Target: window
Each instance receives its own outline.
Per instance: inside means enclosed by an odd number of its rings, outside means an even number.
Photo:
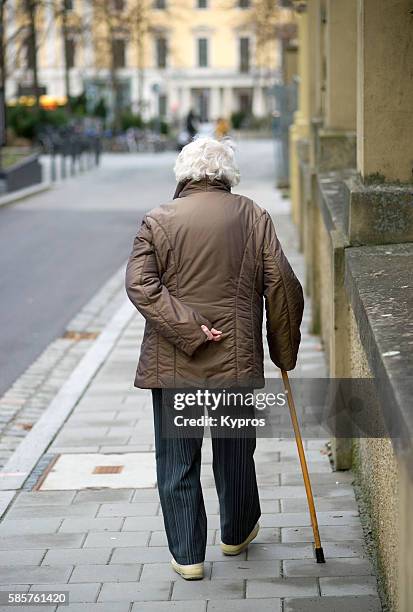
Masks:
[[[239,40],[239,60],[240,72],[249,72],[250,66],[250,41],[248,37],[241,37]]]
[[[207,67],[208,65],[208,39],[204,38],[199,38],[198,41],[198,66],[201,67]]]
[[[126,63],[126,55],[125,51],[126,51],[125,39],[113,39],[113,60],[115,68],[121,68],[125,67]]]
[[[238,7],[243,9],[251,7],[250,6],[250,0],[238,0]]]
[[[74,67],[75,63],[75,42],[73,38],[67,38],[65,41],[65,59],[67,68],[70,69]]]
[[[247,91],[243,91],[245,92],[240,92],[239,97],[239,110],[246,115],[249,116],[252,114],[252,93]]]
[[[200,9],[207,9],[208,7],[208,0],[197,0],[197,8]]]
[[[167,40],[163,37],[156,37],[156,64],[158,68],[166,68],[167,54]]]
[[[72,11],[73,9],[73,0],[64,0],[64,9],[67,11]]]
[[[113,0],[113,8],[115,11],[122,12],[124,9],[124,4],[125,4],[124,0]]]
[[[167,95],[165,94],[159,94],[158,99],[158,113],[159,117],[165,117],[167,112]]]
[[[153,5],[155,9],[159,9],[162,10],[166,8],[166,0],[154,0],[154,5]]]

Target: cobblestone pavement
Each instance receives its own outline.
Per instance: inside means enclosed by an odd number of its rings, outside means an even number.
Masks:
[[[305,440],[305,446],[314,490],[322,540],[327,564],[316,565],[312,550],[312,533],[294,439],[258,439],[256,461],[262,509],[260,534],[240,557],[225,557],[220,553],[218,503],[212,475],[210,439],[204,441],[202,479],[208,515],[208,541],[205,580],[187,583],[172,572],[156,487],[122,488],[116,484],[122,476],[115,473],[104,475],[104,486],[85,488],[73,482],[80,476],[88,454],[96,454],[96,465],[100,467],[108,456],[127,465],[129,453],[138,453],[142,467],[136,471],[136,479],[153,475],[153,432],[150,393],[131,387],[143,328],[143,320],[137,314],[124,331],[107,359],[47,451],[42,468],[59,455],[73,461],[57,482],[51,478],[59,463],[59,458],[37,490],[32,488],[35,478],[16,497],[0,525],[0,589],[45,590],[70,591],[70,605],[57,608],[70,612],[251,612],[350,612],[377,612],[381,610],[372,567],[363,546],[363,536],[350,473],[332,473],[324,440]],[[295,270],[303,281],[303,260],[297,249],[296,235],[288,214],[288,203],[272,188],[270,180],[250,181],[243,189],[274,214],[279,237]],[[307,299],[297,375],[313,377],[325,376],[326,372],[319,338],[308,333],[310,305]],[[267,373],[274,370],[266,354]],[[41,610],[56,610],[55,606],[42,606]],[[0,606],[0,612],[11,608]]]
[[[40,417],[58,390],[107,323],[124,298],[124,268],[120,269],[69,323],[64,334],[49,345],[35,361],[0,398],[0,469],[4,466],[20,443]]]

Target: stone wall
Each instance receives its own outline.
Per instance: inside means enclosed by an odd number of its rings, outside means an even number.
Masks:
[[[354,441],[353,454],[353,467],[358,479],[363,500],[363,505],[368,513],[368,521],[372,530],[372,538],[375,543],[375,549],[379,582],[382,589],[383,599],[387,599],[391,609],[395,610],[399,609],[399,599],[398,586],[399,582],[398,571],[400,538],[399,467],[391,442],[388,438],[363,438]],[[360,337],[353,309],[349,309],[349,323],[351,347],[350,361],[352,378],[373,378]]]

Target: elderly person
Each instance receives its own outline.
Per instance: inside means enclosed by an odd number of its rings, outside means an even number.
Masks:
[[[264,386],[262,327],[264,304],[266,313],[267,340],[272,361],[280,368],[291,371],[295,366],[300,340],[300,327],[303,310],[302,288],[284,254],[268,212],[246,196],[231,192],[240,180],[232,143],[203,136],[185,146],[179,155],[174,167],[177,185],[173,200],[147,213],[135,239],[126,274],[126,288],[129,298],[147,321],[134,386],[152,389],[158,486],[169,548],[173,556],[172,567],[185,579],[202,579],[207,533],[207,522],[200,481],[202,436],[189,438],[167,437],[162,435],[162,401],[167,389],[194,387],[220,389],[259,388]],[[258,533],[260,508],[254,461],[256,438],[240,434],[237,438],[215,437],[212,431],[213,468],[220,508],[222,553],[234,556],[243,551]]]

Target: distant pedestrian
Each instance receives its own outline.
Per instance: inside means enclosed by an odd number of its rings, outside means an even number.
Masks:
[[[193,110],[194,109],[190,109],[186,119],[186,130],[188,133],[190,139],[192,140],[196,133],[197,135],[199,118],[198,117]]]
[[[300,327],[303,311],[303,294],[301,286],[283,252],[269,214],[248,197],[232,193],[231,188],[239,182],[239,171],[234,158],[234,150],[229,142],[202,137],[185,146],[179,155],[174,168],[178,183],[173,200],[147,213],[136,237],[126,272],[126,290],[132,302],[147,320],[134,386],[152,389],[158,486],[173,569],[185,579],[203,578],[207,533],[207,521],[200,481],[202,435],[188,437],[164,436],[162,410],[171,408],[165,404],[170,389],[185,388],[221,391],[262,388],[264,384],[262,326],[263,307],[265,302],[268,344],[272,362],[286,371],[295,367],[300,340]],[[213,454],[213,468],[220,508],[222,551],[224,555],[238,555],[258,535],[260,508],[254,461],[256,439],[242,430],[233,437],[218,437],[211,426]]]

